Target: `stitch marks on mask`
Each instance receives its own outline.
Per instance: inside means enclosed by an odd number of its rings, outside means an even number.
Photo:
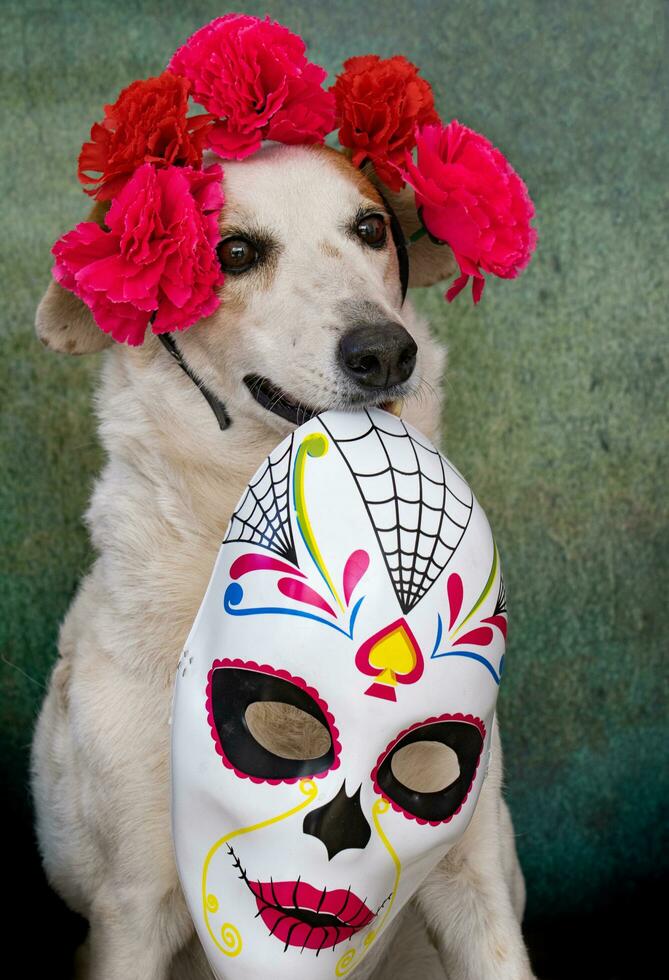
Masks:
[[[337,977],[343,977],[355,966],[357,967],[364,957],[373,943],[381,932],[389,916],[397,893],[402,871],[402,866],[399,858],[381,824],[379,817],[389,811],[391,805],[385,797],[374,802],[372,809],[372,816],[374,827],[393,864],[395,876],[391,893],[387,900],[387,907],[377,926],[369,931],[363,941],[362,953],[358,957],[358,950],[354,948],[347,950],[336,964],[335,973]]]
[[[243,941],[239,930],[232,923],[223,923],[218,932],[221,938],[223,945],[212,927],[210,916],[218,913],[220,906],[219,898],[208,886],[208,876],[212,860],[223,845],[236,838],[280,822],[303,810],[318,797],[318,788],[312,779],[304,779],[300,781],[299,788],[305,799],[284,812],[253,825],[230,832],[213,844],[206,855],[202,870],[201,887],[201,898],[203,917],[208,934],[218,950],[228,957],[234,957],[242,953]]]
[[[300,878],[291,881],[251,880],[232,847],[228,844],[228,852],[234,861],[234,867],[241,872],[239,876],[254,897],[260,918],[269,931],[269,935],[284,943],[284,953],[291,947],[312,950],[317,957],[323,949],[335,949],[337,945],[350,939],[373,921],[378,913],[373,912],[355,893],[350,886],[346,889],[317,888]]]
[[[351,886],[347,889],[316,889],[299,878],[294,882],[254,881],[249,878],[230,842],[235,839],[276,824],[297,814],[316,800],[319,790],[312,779],[300,780],[299,788],[305,799],[281,813],[252,825],[232,831],[215,842],[209,850],[203,863],[201,883],[202,912],[207,932],[217,949],[226,956],[235,957],[241,953],[243,946],[242,936],[236,926],[228,922],[216,926],[212,920],[221,911],[220,884],[214,885],[211,880],[212,861],[223,846],[256,902],[259,914],[272,935],[284,944],[284,953],[289,947],[314,950],[317,956],[325,948],[333,949],[366,930],[360,956],[354,947],[348,949],[335,965],[335,975],[341,977],[361,961],[386,924],[397,894],[402,868],[400,860],[378,819],[389,810],[388,800],[380,799],[373,804],[372,817],[374,828],[391,859],[394,870],[393,889],[374,912],[354,894]]]
[[[250,878],[237,853],[229,842],[234,837],[279,821],[283,816],[229,836],[218,843],[217,847],[225,844],[235,870],[253,896],[258,910],[256,918],[260,917],[271,935],[284,944],[284,953],[290,948],[313,951],[317,957],[323,950],[335,950],[337,946],[352,939],[367,930],[362,943],[362,952],[359,957],[357,948],[350,947],[338,961],[335,967],[335,975],[341,977],[360,962],[382,930],[391,911],[401,876],[401,862],[381,825],[379,817],[389,811],[389,803],[384,799],[375,801],[372,808],[372,820],[378,837],[390,856],[394,867],[394,879],[391,892],[380,903],[374,911],[356,895],[351,884],[346,888],[317,888],[300,878],[288,881],[262,880]],[[284,815],[289,816],[297,812],[297,808]],[[208,895],[217,903],[215,896]]]

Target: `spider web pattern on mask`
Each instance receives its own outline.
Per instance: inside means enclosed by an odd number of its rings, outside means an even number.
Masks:
[[[493,615],[507,614],[507,605],[506,590],[503,576],[500,573],[500,580],[497,600]]]
[[[232,516],[224,542],[246,542],[262,547],[297,565],[297,558],[289,515],[289,481],[293,444],[293,436],[287,447],[281,445],[269,455],[263,468],[249,484],[244,497]]]
[[[434,447],[409,432],[403,421],[385,413],[382,422],[379,418],[380,412],[374,412],[375,418],[366,412],[360,414],[361,432],[353,437],[338,437],[332,426],[326,427],[344,459],[355,481],[373,526],[402,611],[406,614],[418,603],[438,578],[458,547],[470,520],[473,504],[472,493],[467,484]]]

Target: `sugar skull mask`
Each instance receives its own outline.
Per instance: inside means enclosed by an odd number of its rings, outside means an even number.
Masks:
[[[359,413],[322,413],[298,429],[273,452],[253,478],[233,516],[206,594],[178,666],[172,718],[173,829],[179,873],[195,924],[217,977],[244,980],[272,974],[275,978],[340,977],[355,969],[438,861],[461,836],[471,819],[486,772],[506,635],[506,606],[498,555],[486,518],[463,478],[420,433],[387,412],[372,410]]]

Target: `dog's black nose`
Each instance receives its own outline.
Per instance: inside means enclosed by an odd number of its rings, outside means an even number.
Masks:
[[[415,366],[417,346],[410,334],[399,324],[391,322],[376,324],[367,324],[355,327],[347,332],[341,339],[339,347],[339,359],[346,374],[362,385],[369,388],[386,388],[406,381],[411,375]]]

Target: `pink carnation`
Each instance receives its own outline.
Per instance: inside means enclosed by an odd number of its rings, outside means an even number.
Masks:
[[[58,240],[52,250],[56,260],[53,271],[54,279],[89,305],[98,327],[118,341],[141,346],[149,322],[154,333],[183,330],[214,311],[220,302],[214,290],[224,282],[215,249],[220,237],[217,218],[223,204],[221,167],[216,164],[203,171],[171,166],[159,169],[148,163],[140,167],[114,200],[106,216],[106,229],[93,222],[84,222]]]
[[[242,159],[259,149],[263,138],[291,144],[320,143],[335,126],[335,99],[321,88],[327,74],[324,69],[306,60],[303,40],[278,23],[245,15],[229,14],[214,20],[197,31],[173,56],[168,69],[190,80],[192,97],[219,119],[208,133],[209,146],[224,158]]]
[[[450,246],[462,273],[445,295],[450,302],[465,286],[470,276],[474,277],[472,292],[475,303],[479,301],[485,284],[484,272],[504,278],[514,278],[528,265],[538,235],[530,223],[535,211],[526,187],[500,151],[481,135],[454,120],[446,126],[430,125],[420,128],[417,133],[417,162],[407,153],[404,179],[414,188],[422,222],[430,235]]]

